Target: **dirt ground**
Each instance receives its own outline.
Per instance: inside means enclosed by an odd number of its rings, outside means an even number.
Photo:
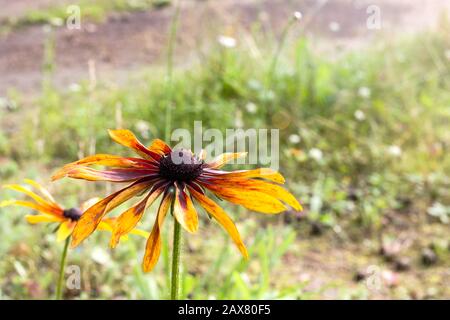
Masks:
[[[192,52],[204,46],[221,34],[238,36],[259,24],[264,32],[278,34],[296,9],[304,15],[295,34],[305,33],[310,36],[326,39],[328,43],[344,46],[363,45],[367,44],[380,34],[389,35],[416,31],[434,25],[441,13],[450,7],[450,2],[446,0],[411,1],[401,0],[353,0],[318,1],[314,0],[236,0],[214,1],[184,0],[182,6],[177,51],[179,63],[186,61]],[[125,82],[129,72],[144,66],[161,63],[166,48],[168,31],[174,7],[141,12],[125,13],[111,13],[103,23],[93,23],[82,19],[81,30],[70,30],[63,26],[55,29],[55,64],[54,83],[63,89],[73,83],[88,77],[88,61],[94,61],[98,78]],[[15,88],[21,92],[30,93],[37,92],[41,88],[44,53],[44,44],[49,35],[48,29],[41,25],[34,25],[15,30],[0,38],[0,96],[6,95],[8,89]],[[56,0],[0,0],[0,23],[7,17],[17,17],[30,9],[43,9],[57,2]],[[369,30],[366,26],[367,14],[366,10],[370,4],[380,7],[382,30]]]
[[[284,257],[284,263],[291,266],[289,275],[298,282],[304,284],[305,295],[311,294],[311,298],[333,299],[448,299],[450,295],[450,269],[447,261],[442,261],[429,265],[425,257],[429,248],[442,239],[447,239],[448,226],[437,223],[424,223],[422,214],[418,212],[400,213],[386,214],[385,225],[382,231],[382,238],[374,234],[370,237],[353,241],[346,241],[347,233],[337,235],[332,231],[328,231],[316,237],[300,232],[300,247],[296,254],[289,254]]]

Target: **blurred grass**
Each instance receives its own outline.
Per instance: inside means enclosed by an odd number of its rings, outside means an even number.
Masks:
[[[125,12],[145,10],[151,8],[159,8],[171,4],[171,0],[78,0],[70,2],[54,3],[47,7],[40,9],[29,9],[19,16],[9,17],[0,23],[0,31],[7,32],[25,26],[39,24],[48,24],[56,26],[64,25],[66,18],[74,13],[67,11],[70,6],[78,6],[81,10],[81,18],[96,22],[100,22],[106,19],[107,15],[113,12]]]
[[[8,98],[16,107],[2,113],[0,136],[0,176],[3,181],[20,181],[21,177],[47,177],[56,166],[94,152],[123,153],[123,149],[113,144],[107,135],[106,128],[125,127],[131,129],[143,140],[164,136],[165,108],[171,101],[175,106],[172,115],[172,127],[192,129],[194,120],[202,120],[204,128],[216,128],[222,131],[241,125],[245,128],[280,128],[281,170],[287,179],[289,187],[307,208],[307,218],[299,218],[292,212],[276,218],[268,218],[267,226],[259,224],[241,209],[227,207],[237,219],[243,237],[249,245],[252,259],[244,263],[221,230],[207,226],[188,240],[189,261],[184,279],[184,295],[189,298],[310,298],[300,281],[293,284],[283,262],[285,254],[297,254],[299,236],[305,233],[297,225],[298,218],[319,230],[329,229],[340,239],[362,238],[383,229],[383,216],[393,212],[417,212],[427,220],[445,223],[450,215],[449,175],[450,169],[449,144],[450,96],[449,25],[444,22],[437,31],[425,33],[390,44],[381,42],[367,48],[332,57],[318,54],[307,39],[301,38],[284,49],[275,70],[271,70],[271,49],[261,46],[259,56],[240,42],[236,48],[213,47],[201,63],[196,63],[188,69],[174,69],[170,102],[167,95],[164,70],[155,67],[139,73],[129,85],[85,82],[73,85],[66,91],[56,90],[52,84],[52,39],[48,41],[42,94],[29,105],[19,92],[12,92]],[[114,252],[107,251],[107,235],[103,234],[71,253],[69,264],[80,264],[85,276],[80,298],[167,298],[167,244],[155,273],[144,276],[140,270],[143,242],[137,239],[122,245]],[[25,225],[20,209],[0,209],[0,227],[4,239],[0,244],[0,254],[5,257],[0,263],[1,297],[30,298],[50,296],[59,246],[54,244],[54,236]],[[101,195],[111,188],[62,181],[52,188],[64,203],[76,203],[75,195],[84,198],[93,193]],[[359,288],[341,295],[346,297],[365,297],[368,290]],[[1,193],[5,199],[15,196],[11,193]]]

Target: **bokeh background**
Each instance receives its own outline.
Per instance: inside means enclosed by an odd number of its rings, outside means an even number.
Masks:
[[[170,129],[183,128],[192,130],[194,120],[202,120],[205,128],[280,128],[280,169],[287,179],[287,185],[304,205],[305,211],[270,216],[249,212],[236,206],[224,205],[234,218],[250,251],[251,259],[245,263],[224,231],[203,214],[198,233],[185,238],[183,296],[192,299],[381,299],[450,298],[450,156],[450,39],[449,2],[445,0],[412,1],[214,0],[15,0],[0,0],[0,184],[19,183],[29,177],[46,185],[61,204],[71,206],[90,197],[108,195],[117,185],[64,180],[50,184],[50,173],[63,164],[93,153],[131,154],[111,142],[105,129],[122,127],[133,130],[142,141],[167,137],[167,109],[171,109]],[[166,223],[164,249],[159,264],[151,274],[143,274],[140,265],[146,240],[134,238],[111,251],[108,247],[109,234],[99,232],[69,254],[68,264],[81,267],[81,290],[65,290],[66,299],[167,299],[172,223]],[[62,244],[55,241],[54,226],[29,226],[23,218],[30,211],[19,208],[0,208],[0,299],[52,299]],[[81,30],[66,28],[67,6],[78,5],[81,10]],[[368,6],[373,5],[380,9],[381,29],[367,28]],[[156,209],[151,207],[141,228],[150,230]],[[16,192],[1,190],[0,201],[21,197]],[[303,19],[293,20],[293,12],[300,11]],[[124,205],[111,214],[118,216]]]

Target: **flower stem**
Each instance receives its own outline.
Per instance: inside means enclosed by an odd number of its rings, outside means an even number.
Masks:
[[[180,299],[180,274],[181,252],[181,226],[174,217],[174,223],[173,246],[172,266],[171,289],[171,300],[176,300]]]
[[[66,261],[68,249],[71,237],[70,236],[66,239],[65,243],[60,262],[59,278],[58,279],[56,291],[56,300],[61,300],[62,298],[62,288],[64,280],[65,268]]]

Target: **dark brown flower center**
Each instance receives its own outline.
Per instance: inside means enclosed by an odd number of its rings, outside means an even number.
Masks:
[[[68,209],[65,209],[63,212],[63,216],[72,220],[73,221],[77,221],[81,218],[82,214],[82,212],[80,209],[76,208],[72,208]]]
[[[162,177],[169,180],[174,181],[185,181],[183,182],[191,181],[198,177],[202,173],[203,167],[203,161],[194,156],[191,151],[183,149],[175,150],[161,159],[159,172]]]

